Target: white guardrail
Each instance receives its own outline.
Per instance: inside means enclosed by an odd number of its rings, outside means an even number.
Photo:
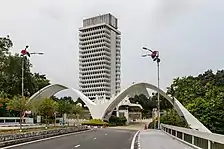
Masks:
[[[179,127],[169,125],[161,124],[161,130],[171,136],[174,137],[178,140],[183,142],[197,149],[224,149],[224,135],[217,134],[213,133],[203,132],[196,130]]]

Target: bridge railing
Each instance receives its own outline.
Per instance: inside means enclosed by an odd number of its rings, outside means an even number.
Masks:
[[[174,137],[178,140],[183,142],[197,149],[224,149],[224,135],[217,134],[213,133],[202,132],[197,130],[190,129],[179,127],[169,125],[161,124],[161,130],[166,133]]]

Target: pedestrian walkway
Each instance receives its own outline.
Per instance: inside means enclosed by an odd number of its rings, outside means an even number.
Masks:
[[[174,139],[166,134],[159,130],[148,129],[148,130],[141,131],[139,135],[140,143],[140,149],[173,149],[194,149],[179,141]]]

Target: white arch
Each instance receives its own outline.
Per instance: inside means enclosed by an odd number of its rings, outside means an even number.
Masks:
[[[63,90],[69,89],[68,87],[58,84],[52,84],[54,85],[49,85],[43,88],[30,97],[29,102],[33,102],[32,101],[41,99],[48,98]],[[79,91],[75,89],[71,88],[71,90],[75,92],[87,106],[89,108],[95,105],[95,103],[94,103],[87,97]]]
[[[122,91],[116,96],[107,102],[103,104],[97,104],[93,102],[87,97],[84,94],[77,90],[72,88],[72,91],[76,92],[77,94],[86,105],[89,109],[92,117],[98,119],[108,119],[111,115],[115,107],[128,95],[140,94],[144,94],[148,96],[147,88],[157,91],[157,87],[151,84],[147,83],[137,83],[132,85],[126,89]],[[164,92],[160,89],[159,88],[159,93],[163,96],[172,104],[179,115],[184,117],[189,125],[192,129],[196,129],[200,131],[211,132],[186,109],[178,100],[169,96]],[[45,87],[33,95],[29,100],[31,102],[34,100],[42,99],[53,96],[56,93],[69,88],[65,86],[57,84],[53,84],[55,85],[50,85]]]
[[[160,89],[158,90],[159,94],[160,94],[168,100],[174,107],[174,108],[180,116],[183,116],[189,125],[189,127],[193,129],[198,129],[199,131],[212,132],[209,130],[198,120],[175,98],[173,98],[169,96],[163,91]],[[106,115],[111,112],[108,111],[111,111],[128,95],[133,92],[137,92],[142,93],[141,89],[144,88],[144,91],[148,88],[153,90],[156,91],[159,89],[155,86],[151,84],[147,83],[137,83],[135,84],[134,84],[120,92],[116,97],[112,98],[109,103],[104,115],[105,117],[109,117]],[[148,96],[148,92],[144,95]]]

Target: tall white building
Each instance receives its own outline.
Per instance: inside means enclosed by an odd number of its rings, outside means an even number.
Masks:
[[[121,40],[120,34],[121,34],[118,30],[118,21],[115,17],[110,14],[101,15],[83,20],[83,26],[79,30],[79,79],[80,79],[79,83],[80,91],[84,93],[88,97],[95,100],[96,96],[102,97],[106,97],[108,99],[120,92],[120,52],[121,48],[120,44]]]

